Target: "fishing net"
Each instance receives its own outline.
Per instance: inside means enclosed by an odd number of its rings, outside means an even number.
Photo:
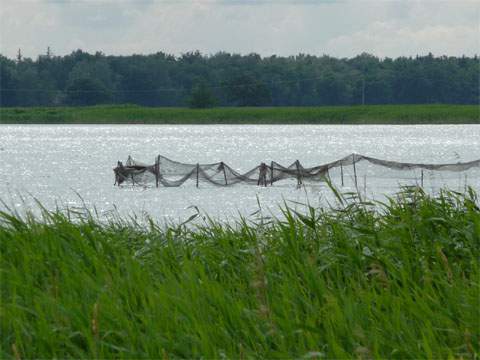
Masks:
[[[230,186],[240,183],[263,186],[272,185],[279,181],[289,179],[295,180],[298,186],[309,181],[321,182],[329,178],[331,173],[335,173],[341,177],[342,185],[345,177],[351,176],[357,186],[357,167],[363,164],[368,166],[361,172],[366,175],[370,171],[372,166],[376,168],[381,168],[397,174],[395,178],[402,180],[401,173],[410,175],[404,179],[414,179],[420,181],[422,186],[424,181],[424,170],[428,174],[435,172],[464,172],[468,170],[480,168],[480,159],[468,162],[462,162],[443,164],[432,164],[389,161],[357,154],[352,154],[335,161],[314,167],[305,167],[297,160],[288,166],[284,166],[274,161],[269,164],[263,163],[244,173],[238,172],[225,163],[221,162],[206,164],[188,164],[175,161],[161,155],[157,156],[154,163],[150,165],[134,160],[129,156],[125,164],[119,161],[114,169],[115,185],[127,184],[149,186],[177,187],[192,179],[198,188],[200,183],[207,183],[217,186]],[[377,175],[383,173],[376,171]]]

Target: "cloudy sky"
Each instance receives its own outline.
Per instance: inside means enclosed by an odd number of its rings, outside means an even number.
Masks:
[[[348,57],[367,52],[383,57],[393,57],[432,53],[436,55],[472,55],[480,53],[480,0],[436,0],[402,1],[382,0],[371,1],[359,0],[269,0],[178,0],[0,0],[0,53],[13,58],[20,47],[25,56],[34,57],[45,52],[48,45],[56,55],[63,55],[77,49],[82,49],[90,52],[101,51],[107,54],[153,53],[159,51],[175,54],[196,50],[209,54],[221,51],[248,53],[291,55],[302,53]]]

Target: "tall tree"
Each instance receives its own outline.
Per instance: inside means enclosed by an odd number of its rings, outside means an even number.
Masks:
[[[10,60],[5,57],[0,55],[0,106],[18,106],[21,102],[21,98],[19,98],[19,85],[14,62]]]
[[[69,86],[66,90],[67,94],[66,99],[67,104],[75,106],[80,106],[93,105],[107,103],[111,101],[111,96],[106,87],[98,80],[90,78],[78,78],[73,80]]]
[[[213,94],[211,90],[205,82],[201,82],[193,88],[189,102],[190,107],[195,108],[207,108],[212,107],[216,105],[217,101]]]
[[[365,53],[350,59],[339,59],[327,56],[315,56],[304,54],[286,57],[275,56],[263,57],[257,54],[240,55],[223,52],[212,55],[203,55],[199,52],[189,52],[177,57],[160,52],[151,55],[107,56],[100,52],[93,54],[77,50],[66,56],[54,56],[49,48],[46,53],[34,60],[24,57],[20,52],[15,60],[0,56],[0,106],[28,106],[116,102],[153,106],[189,106],[194,96],[200,98],[205,89],[199,89],[200,83],[211,91],[220,106],[288,106],[358,104],[452,103],[465,104],[478,104],[480,99],[480,88],[479,84],[480,62],[478,57],[436,57],[432,55],[381,59]]]
[[[264,82],[255,77],[251,74],[246,73],[235,76],[223,83],[230,100],[236,105],[241,106],[265,106],[270,104],[271,100],[271,94],[269,89]]]

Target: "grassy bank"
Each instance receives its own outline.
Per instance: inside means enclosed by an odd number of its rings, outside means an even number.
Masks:
[[[477,358],[479,353],[479,287],[480,215],[474,194],[464,195],[447,192],[434,199],[418,191],[406,193],[378,209],[358,202],[335,210],[309,210],[302,216],[286,210],[284,220],[232,226],[209,223],[193,230],[181,226],[162,229],[152,223],[148,229],[120,219],[104,225],[90,217],[75,223],[60,213],[45,213],[42,221],[0,213],[1,299],[1,320],[0,357],[5,358],[198,358],[242,358],[255,357],[278,358]]]
[[[246,108],[217,108],[200,110],[184,108],[154,108],[134,106],[57,107],[53,108],[0,108],[0,123],[49,123],[60,124],[64,123],[85,124],[209,124],[217,123],[222,124],[374,124],[445,124],[480,123],[480,114],[478,106],[472,105],[379,105],[373,106],[304,107]]]

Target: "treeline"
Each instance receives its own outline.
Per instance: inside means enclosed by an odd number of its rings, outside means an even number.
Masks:
[[[208,56],[193,52],[177,57],[160,52],[152,55],[107,56],[99,52],[91,54],[78,50],[66,56],[53,56],[50,51],[34,60],[19,55],[15,60],[0,55],[0,105],[4,107],[17,106],[43,106],[113,104],[135,104],[147,106],[190,106],[194,107],[227,106],[299,106],[377,104],[418,104],[434,103],[479,104],[479,78],[480,62],[478,57],[435,57],[431,54],[425,56],[381,59],[366,53],[350,59],[339,59],[326,56],[297,55],[289,57],[229,54],[223,52]]]

